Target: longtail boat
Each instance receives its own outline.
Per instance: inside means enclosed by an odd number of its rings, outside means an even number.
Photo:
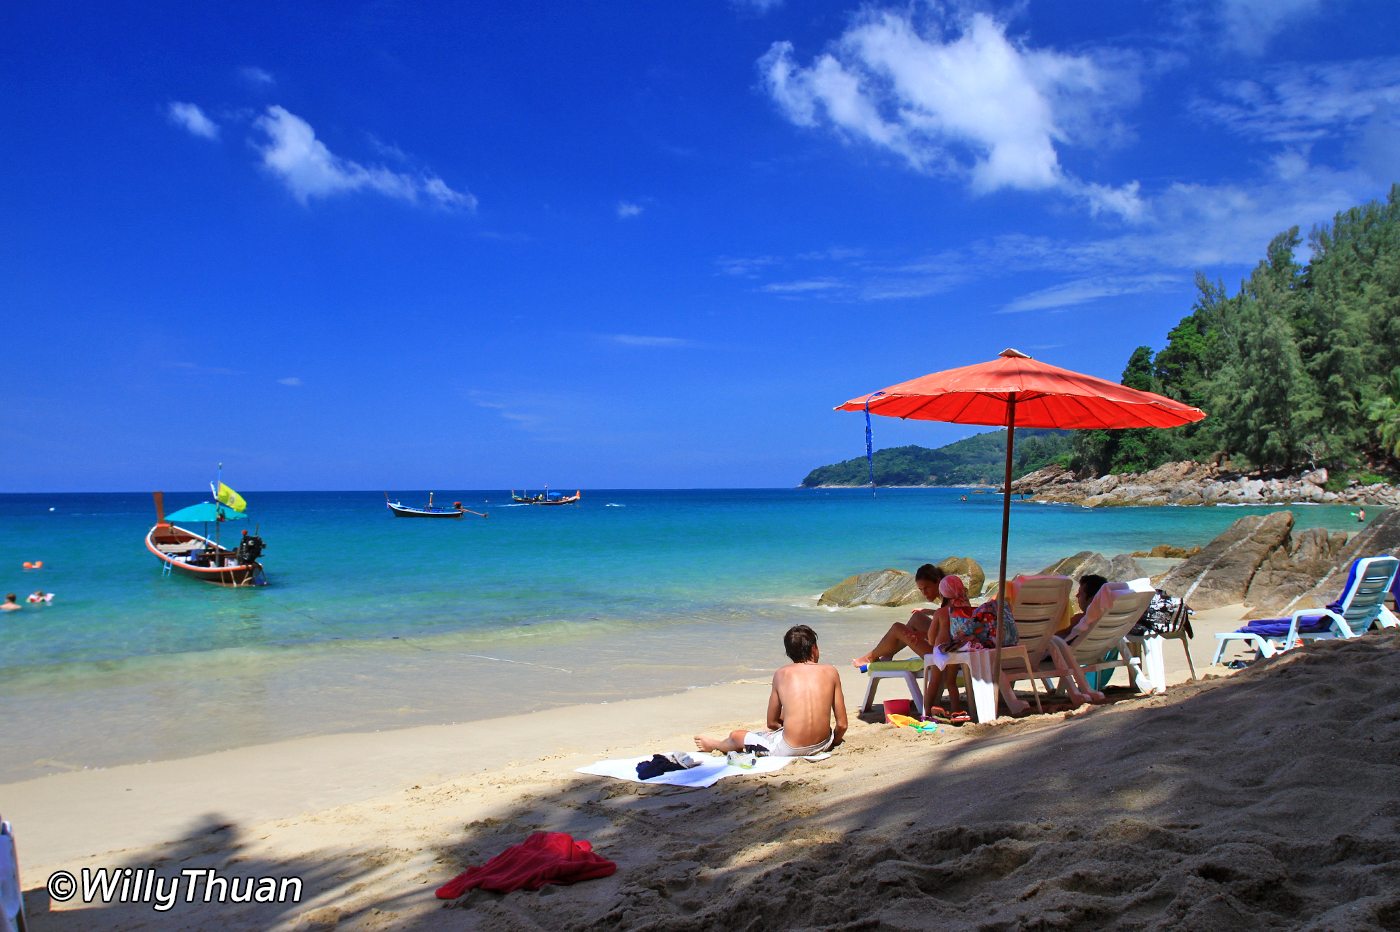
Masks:
[[[577,490],[572,496],[564,496],[559,493],[550,493],[546,487],[545,491],[532,496],[526,491],[524,495],[517,495],[514,490],[511,491],[512,499],[516,504],[543,505],[565,505],[575,503],[581,500],[581,491]]]
[[[259,559],[265,547],[262,537],[243,531],[235,546],[229,547],[219,542],[219,529],[223,522],[247,518],[240,506],[247,507],[242,497],[221,482],[210,486],[216,500],[187,507],[167,516],[164,512],[164,492],[153,492],[157,521],[145,537],[146,548],[161,562],[164,575],[176,574],[220,585],[234,587],[263,586],[268,582]],[[206,533],[201,534],[177,525],[173,521],[203,522]],[[215,526],[215,538],[207,536],[209,523]]]
[[[387,507],[396,517],[413,518],[460,518],[467,513],[483,517],[488,517],[485,513],[473,511],[464,507],[460,501],[453,503],[451,507],[433,505],[433,499],[434,493],[430,492],[428,503],[425,507],[416,507],[404,505],[401,501],[391,501],[386,491],[385,498]]]

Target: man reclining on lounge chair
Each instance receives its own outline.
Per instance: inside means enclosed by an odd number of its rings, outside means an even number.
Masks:
[[[734,730],[725,740],[696,735],[695,742],[701,751],[742,751],[747,746],[761,747],[774,756],[800,757],[821,753],[840,743],[848,727],[847,715],[839,675],[833,666],[820,664],[820,653],[815,632],[805,624],[789,628],[784,637],[784,647],[792,663],[777,670],[773,677],[766,721],[767,731]]]

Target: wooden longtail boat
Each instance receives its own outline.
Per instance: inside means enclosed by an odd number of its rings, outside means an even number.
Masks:
[[[235,548],[227,547],[215,540],[168,522],[164,514],[162,492],[154,492],[154,498],[157,514],[157,524],[146,535],[145,543],[148,550],[161,561],[166,574],[174,573],[207,582],[231,587],[264,586],[267,582],[262,565],[257,561],[265,546],[262,538],[244,532]],[[217,515],[221,506],[210,505],[212,515]],[[242,516],[241,512],[233,511],[222,514]]]
[[[565,505],[578,502],[581,498],[581,491],[577,490],[572,496],[563,496],[556,493],[552,497],[546,488],[545,492],[530,496],[527,490],[524,496],[518,495],[512,490],[512,500],[518,504],[541,505]]]
[[[451,507],[433,505],[433,493],[430,492],[428,504],[424,507],[405,506],[400,502],[390,501],[386,491],[385,496],[387,508],[397,517],[412,518],[460,518],[467,513],[483,517],[488,516],[484,513],[464,508],[461,502],[454,502]]]

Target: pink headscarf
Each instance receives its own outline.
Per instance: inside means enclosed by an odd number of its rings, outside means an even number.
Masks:
[[[939,593],[947,601],[951,614],[962,616],[972,616],[972,607],[969,601],[965,585],[960,577],[956,575],[948,575],[943,578],[939,585]]]

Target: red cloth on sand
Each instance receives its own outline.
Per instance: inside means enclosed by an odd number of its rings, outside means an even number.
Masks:
[[[436,890],[438,899],[455,899],[474,887],[502,893],[523,889],[536,890],[547,884],[569,884],[584,880],[609,876],[616,871],[616,864],[593,852],[589,841],[574,839],[566,833],[536,832],[520,844],[512,846],[482,865],[470,868]]]

